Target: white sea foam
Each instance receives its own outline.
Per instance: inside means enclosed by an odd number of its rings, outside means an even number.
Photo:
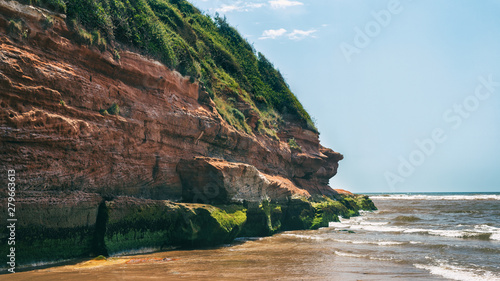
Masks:
[[[329,224],[329,226],[337,229],[362,230],[376,232],[381,232],[404,233],[413,234],[411,233],[456,238],[468,238],[496,240],[500,240],[500,228],[498,228],[486,225],[477,225],[472,228],[456,230],[457,229],[436,229],[414,228],[395,226],[389,226],[387,222],[372,222],[364,220],[364,218],[356,217],[357,218],[346,219],[340,218],[341,222],[333,222]]]
[[[404,242],[388,241],[352,241],[353,244],[366,244],[373,245],[386,246],[390,246],[401,245],[405,244]]]
[[[351,243],[356,242],[352,240],[338,239],[334,239],[335,242],[344,243]]]
[[[379,257],[371,255],[366,255],[350,253],[339,251],[334,251],[335,254],[339,256],[349,257],[360,258],[366,258],[371,260],[386,261],[394,261],[392,260],[394,259],[390,258]]]
[[[360,225],[352,225],[348,228],[355,230],[363,230],[377,232],[404,232],[405,230],[406,229],[392,226],[382,226],[366,225],[362,225],[358,224]]]
[[[391,246],[407,244],[405,242],[389,241],[372,241],[354,240],[336,239],[333,241],[341,243],[361,244],[373,245],[386,246]]]
[[[390,194],[386,195],[378,195],[370,196],[370,199],[387,200],[500,200],[500,195],[496,194],[487,194],[465,195],[422,195],[400,194]]]
[[[465,230],[446,230],[434,229],[412,228],[406,228],[391,226],[372,226],[358,225],[354,225],[349,227],[349,229],[358,230],[363,230],[377,232],[384,232],[405,233],[412,234],[410,233],[423,234],[445,237],[456,238],[478,238],[494,240],[498,240],[500,233],[495,232],[491,231],[483,231],[471,229]]]
[[[357,254],[349,253],[338,251],[334,251],[335,254],[339,256],[353,257],[360,258],[368,258],[368,256],[366,255],[361,255]]]
[[[327,238],[314,235],[305,235],[289,233],[283,233],[282,236],[294,237],[295,238],[311,240],[326,240]]]
[[[484,225],[475,225],[474,228],[477,229],[491,231],[500,231],[500,228],[495,227],[483,224]]]
[[[463,281],[500,281],[500,276],[494,274],[494,273],[486,271],[487,272],[481,272],[475,269],[463,268],[446,264],[447,263],[441,263],[438,265],[429,265],[415,264],[414,267],[427,270],[432,274],[441,276],[449,279]]]
[[[340,215],[339,218],[340,222],[331,222],[329,223],[329,227],[333,227],[340,228],[355,225],[377,226],[379,226],[387,225],[391,222],[376,222],[366,221],[366,217],[361,216],[349,218],[349,219],[342,218]]]
[[[474,225],[474,230],[481,233],[491,233],[491,236],[488,238],[491,240],[500,240],[500,228],[495,227],[486,225],[476,225],[475,227]]]
[[[496,234],[492,234],[490,237],[490,240],[499,240],[500,242],[500,233],[494,233]]]

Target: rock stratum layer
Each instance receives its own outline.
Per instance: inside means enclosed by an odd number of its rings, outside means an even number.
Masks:
[[[342,155],[320,145],[318,134],[290,121],[278,134],[281,141],[264,135],[250,134],[236,130],[220,116],[211,98],[198,84],[157,62],[133,52],[122,51],[118,60],[111,53],[74,43],[62,15],[10,1],[0,1],[0,159],[2,166],[1,186],[7,186],[7,170],[16,170],[16,188],[18,261],[25,264],[100,254],[113,254],[140,249],[163,249],[173,246],[204,246],[226,243],[241,235],[268,235],[280,230],[324,227],[338,215],[355,215],[359,209],[369,209],[374,207],[367,197],[339,194],[328,186],[329,179],[335,175]],[[20,36],[9,31],[11,18],[22,18],[25,30]],[[7,216],[6,198],[8,191],[4,188],[0,193],[2,197],[1,216]],[[118,105],[120,114],[112,115],[101,113],[113,105]],[[46,29],[42,24],[49,13],[53,20],[53,27]],[[294,138],[301,149],[291,149],[286,140]],[[4,235],[1,249],[7,248]],[[208,204],[224,204],[217,208]]]

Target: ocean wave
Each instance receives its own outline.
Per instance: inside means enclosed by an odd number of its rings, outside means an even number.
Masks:
[[[314,235],[306,235],[298,234],[288,233],[284,233],[280,235],[282,236],[302,239],[311,240],[320,240],[320,241],[328,239],[328,238],[318,236]]]
[[[335,239],[333,241],[341,243],[360,244],[372,245],[385,246],[392,246],[408,244],[407,242],[391,241],[371,241],[355,240]]]
[[[488,271],[481,271],[473,269],[467,268],[463,268],[456,266],[451,265],[444,263],[439,263],[439,265],[430,265],[416,264],[414,265],[416,268],[428,270],[432,274],[441,276],[449,279],[462,281],[500,281],[500,276]]]
[[[500,241],[500,233],[495,233],[490,236],[490,240],[495,240]]]
[[[374,232],[386,232],[416,234],[423,234],[454,238],[486,240],[500,240],[500,228],[498,228],[486,225],[476,225],[468,229],[438,229],[416,228],[412,228],[396,226],[391,226],[384,222],[371,222],[356,218],[355,220],[351,219],[344,219],[340,218],[340,222],[334,222],[329,224],[330,227],[354,230],[362,230]]]
[[[445,230],[433,229],[411,228],[403,228],[390,226],[386,227],[367,226],[359,225],[355,225],[350,227],[350,229],[357,230],[364,230],[378,232],[386,232],[407,233],[424,234],[436,236],[455,238],[471,239],[488,240],[497,240],[499,234],[497,233],[479,231],[467,230]]]
[[[449,200],[453,201],[458,200],[500,200],[500,194],[481,194],[459,195],[422,195],[400,194],[389,194],[385,195],[374,195],[370,196],[370,199],[387,200]]]
[[[335,254],[339,256],[347,257],[362,258],[366,258],[371,260],[386,261],[394,261],[394,259],[393,258],[379,257],[371,255],[366,255],[351,253],[339,251],[334,251]]]
[[[363,255],[350,253],[338,251],[334,251],[335,254],[339,256],[349,257],[364,258],[369,258],[369,256],[367,255]]]
[[[496,240],[500,241],[500,228],[495,227],[486,225],[477,225],[473,228],[477,231],[479,231],[485,233],[491,233],[491,236],[488,238],[491,240]]]

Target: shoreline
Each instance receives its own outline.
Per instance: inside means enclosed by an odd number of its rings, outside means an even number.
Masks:
[[[441,277],[432,275],[426,270],[416,268],[410,265],[387,261],[370,260],[365,258],[336,255],[327,258],[323,257],[327,250],[310,249],[298,247],[296,251],[290,251],[296,255],[289,255],[275,256],[284,250],[288,251],[293,248],[285,244],[277,244],[272,240],[281,239],[288,234],[293,234],[300,231],[287,231],[274,236],[247,240],[229,245],[212,248],[188,250],[176,250],[128,256],[112,257],[105,261],[89,260],[70,265],[64,265],[22,272],[12,275],[12,280],[24,280],[29,278],[39,280],[52,280],[57,276],[63,276],[72,280],[109,280],[126,276],[137,280],[150,279],[156,274],[162,274],[157,279],[210,280],[324,280],[392,280],[448,280]],[[283,278],[282,265],[299,263],[305,271],[288,272]],[[327,265],[336,265],[331,268]],[[243,254],[233,254],[239,252]],[[312,252],[316,253],[315,257]]]
[[[46,264],[60,260],[64,262],[91,256],[112,256],[123,253],[127,254],[135,251],[146,252],[156,252],[177,247],[185,249],[199,249],[232,243],[237,237],[264,237],[290,230],[315,229],[328,226],[329,222],[339,220],[338,216],[347,217],[358,216],[360,210],[372,210],[376,208],[368,197],[361,195],[339,195],[335,200],[327,197],[304,199],[293,199],[281,203],[264,201],[260,204],[251,204],[213,205],[186,203],[175,203],[167,201],[148,200],[126,197],[118,197],[109,201],[102,202],[98,205],[96,226],[88,229],[29,225],[25,228],[19,227],[18,233],[26,236],[17,238],[24,243],[17,246],[16,267],[25,266],[36,270],[38,264]],[[36,212],[39,207],[32,203],[30,212],[25,208],[24,213]]]

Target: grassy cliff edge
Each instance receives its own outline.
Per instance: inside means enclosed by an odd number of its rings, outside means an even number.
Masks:
[[[251,134],[260,134],[276,137],[284,121],[291,120],[298,123],[304,128],[317,132],[312,119],[292,92],[281,74],[263,54],[255,50],[252,45],[241,36],[237,30],[229,25],[224,17],[217,15],[213,17],[203,13],[186,0],[66,0],[20,0],[21,3],[39,6],[63,15],[72,32],[71,39],[85,45],[92,46],[102,51],[110,51],[118,61],[122,50],[137,51],[160,61],[170,68],[179,71],[182,75],[191,77],[191,81],[200,83],[215,102],[218,111],[225,120],[236,128]],[[11,23],[13,29],[18,29],[21,33],[23,24],[22,19],[13,19]],[[45,26],[49,29],[53,21],[52,16],[47,16]],[[259,119],[255,123],[255,115]]]

